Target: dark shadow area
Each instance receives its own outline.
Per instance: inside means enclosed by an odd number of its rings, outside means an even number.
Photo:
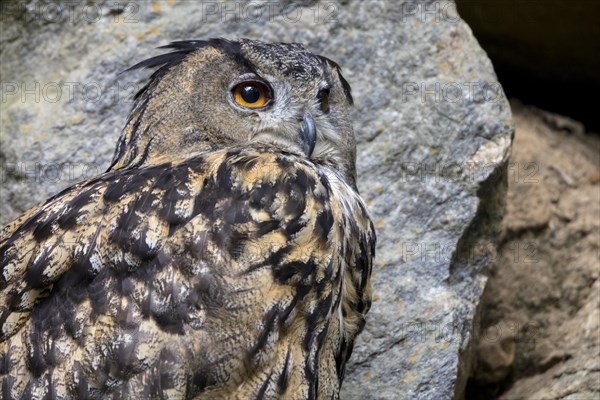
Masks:
[[[597,19],[600,14],[600,0],[457,0],[458,13],[471,27],[476,37],[493,62],[495,69],[508,97],[516,97],[529,104],[533,104],[540,108],[570,117],[584,123],[588,130],[600,131],[599,104],[598,97],[600,93],[600,24]]]
[[[492,384],[494,385],[480,383],[474,380],[470,379],[467,384],[465,391],[465,399],[472,400],[489,400],[496,399],[500,394],[506,390],[510,382],[501,384]]]

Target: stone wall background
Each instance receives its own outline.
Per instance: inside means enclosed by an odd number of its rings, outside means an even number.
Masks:
[[[509,162],[507,212],[504,218],[498,257],[492,270],[483,301],[474,375],[468,386],[467,398],[477,400],[496,398],[503,400],[528,399],[594,399],[600,396],[600,288],[600,139],[597,133],[587,132],[582,124],[572,119],[512,101],[516,131],[512,155]]]
[[[600,87],[600,25],[594,22],[600,10],[600,2],[593,0],[504,1],[488,0],[457,0],[458,10],[490,57],[508,96],[537,107],[525,106],[519,101],[511,100],[516,126],[516,135],[509,167],[507,214],[504,220],[498,259],[492,269],[483,303],[478,352],[479,362],[467,391],[467,398],[478,399],[591,399],[600,398],[600,312],[598,278],[600,274],[600,157],[598,108],[594,98]]]
[[[4,224],[29,207],[81,179],[100,173],[107,167],[130,106],[130,98],[148,72],[118,74],[136,62],[161,52],[155,48],[174,40],[241,36],[273,41],[295,41],[340,63],[352,87],[356,103],[354,118],[358,144],[359,186],[377,226],[379,241],[373,281],[375,299],[366,328],[358,341],[343,389],[344,399],[462,399],[465,388],[468,399],[540,399],[555,398],[586,399],[600,396],[600,306],[598,297],[600,210],[600,150],[597,137],[573,120],[513,103],[517,128],[513,158],[509,161],[513,130],[510,106],[500,90],[492,65],[467,25],[459,17],[452,1],[302,1],[252,2],[252,9],[235,2],[165,0],[136,2],[105,1],[73,3],[46,1],[2,2],[0,45],[2,94],[0,114],[0,223]],[[582,74],[591,63],[558,56],[559,68],[545,68],[548,73]],[[529,14],[517,8],[504,12],[519,26],[531,21],[537,2],[524,2]],[[519,48],[528,68],[546,65]],[[496,49],[514,50],[519,43],[517,30],[507,47],[500,41]],[[553,27],[560,34],[570,13],[565,12]],[[594,75],[581,81],[581,91],[592,88]],[[501,224],[507,181],[508,187],[507,216]],[[576,43],[554,41],[555,49]],[[579,7],[595,16],[587,6]]]

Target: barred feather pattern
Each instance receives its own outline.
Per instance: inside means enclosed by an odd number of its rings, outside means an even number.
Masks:
[[[288,153],[258,146],[202,153],[144,168],[114,170],[76,185],[41,204],[7,226],[0,235],[0,373],[2,398],[180,399],[337,399],[346,363],[371,303],[370,278],[376,236],[364,205],[357,193],[332,170]]]

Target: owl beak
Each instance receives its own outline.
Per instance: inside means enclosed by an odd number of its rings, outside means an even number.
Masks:
[[[312,155],[316,142],[316,127],[315,122],[312,116],[307,113],[301,123],[299,131],[302,143],[303,149],[308,158]]]

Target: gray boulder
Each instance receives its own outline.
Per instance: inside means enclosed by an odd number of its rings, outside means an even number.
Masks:
[[[248,37],[270,41],[302,42],[310,49],[338,61],[352,86],[355,100],[354,122],[357,136],[359,185],[378,230],[377,258],[372,281],[375,297],[365,330],[356,344],[343,388],[343,399],[442,399],[461,398],[471,362],[471,341],[480,298],[486,282],[486,267],[495,257],[494,239],[502,213],[506,187],[504,173],[513,133],[510,110],[490,63],[451,2],[393,2],[389,1],[297,2],[206,3],[170,0],[136,3],[119,10],[112,1],[79,4],[54,2],[3,3],[1,55],[2,104],[0,116],[2,178],[0,184],[0,223],[5,224],[31,206],[66,187],[106,169],[135,92],[146,73],[118,74],[132,64],[159,52],[154,48],[174,40],[216,37]]]

